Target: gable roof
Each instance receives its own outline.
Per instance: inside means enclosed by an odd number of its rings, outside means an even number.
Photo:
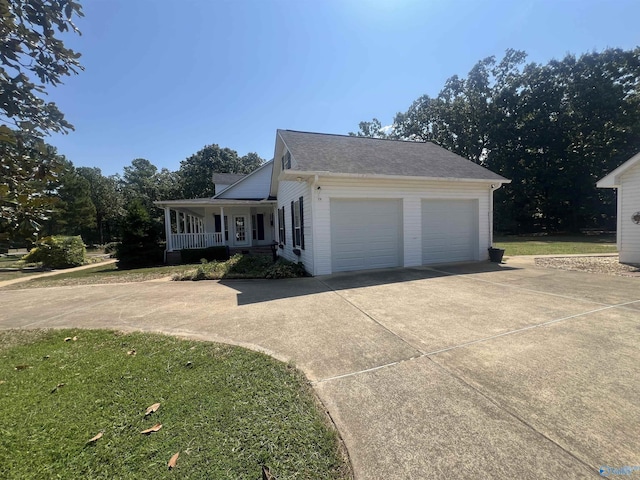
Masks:
[[[222,198],[231,198],[247,200],[261,200],[269,197],[269,191],[270,183],[269,179],[262,182],[260,175],[263,170],[272,168],[273,163],[273,159],[264,163],[247,175],[240,175],[241,178],[236,182],[215,195],[211,198],[217,199]],[[271,170],[267,172],[270,178]]]
[[[242,174],[228,173],[214,173],[212,176],[212,180],[214,184],[225,185],[231,185],[237,182],[247,175]]]
[[[640,152],[639,152],[610,173],[597,182],[596,186],[600,188],[614,188],[620,186],[620,177],[629,170],[635,166],[640,163]]]
[[[502,183],[509,183],[507,179],[481,166],[430,142],[418,142],[304,132],[278,129],[278,133],[294,159],[292,170],[360,175],[364,174],[452,179],[468,179],[494,181]]]

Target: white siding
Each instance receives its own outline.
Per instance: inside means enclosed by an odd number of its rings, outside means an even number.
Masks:
[[[621,176],[620,186],[618,189],[618,235],[620,259],[621,262],[630,263],[640,263],[640,225],[634,223],[631,219],[633,214],[640,211],[640,165],[639,163]]]
[[[271,170],[274,162],[268,162],[263,165],[236,184],[223,191],[223,192],[215,198],[228,199],[264,199],[268,197],[269,193],[271,178]]]
[[[421,207],[423,199],[465,199],[478,201],[478,229],[477,258],[485,261],[488,257],[488,248],[490,244],[490,231],[489,202],[492,192],[489,184],[469,182],[423,181],[425,182],[408,181],[361,179],[356,180],[321,177],[318,183],[320,190],[314,188],[313,199],[315,261],[313,275],[332,274],[330,202],[331,198],[401,198],[403,203],[404,230],[403,234],[404,252],[404,266],[418,265],[422,264]]]
[[[279,182],[278,195],[278,208],[285,207],[285,226],[286,244],[284,244],[282,249],[278,249],[279,255],[293,262],[301,262],[309,273],[313,274],[314,270],[313,247],[315,243],[312,233],[312,224],[313,218],[312,214],[311,187],[307,182],[287,181]],[[291,201],[296,201],[303,196],[304,230],[305,249],[301,251],[300,258],[292,252],[294,248],[300,248],[293,245],[293,224],[291,216]],[[279,226],[276,226],[275,238],[278,239]],[[276,212],[276,222],[278,217]]]

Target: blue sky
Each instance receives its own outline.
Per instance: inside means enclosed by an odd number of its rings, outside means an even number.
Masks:
[[[49,100],[56,102],[77,130],[67,135],[54,135],[47,140],[77,166],[97,166],[107,175],[118,173],[135,158],[146,158],[160,168],[178,169],[181,161],[209,143],[231,148],[241,155],[254,151],[267,160],[272,158],[276,128],[343,134],[357,130],[358,122],[376,117],[386,124],[422,94],[437,95],[447,78],[455,74],[464,76],[478,60],[495,54],[499,59],[508,47],[527,51],[529,61],[544,63],[554,58],[612,47],[630,49],[640,44],[640,3],[636,0],[581,1],[471,0],[83,0],[85,17],[76,22],[83,35],[65,37],[65,43],[81,53],[85,71],[49,91]]]

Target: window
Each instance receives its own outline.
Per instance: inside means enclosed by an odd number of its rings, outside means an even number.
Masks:
[[[215,232],[217,233],[221,233],[222,231],[221,215],[214,214]],[[228,235],[228,218],[225,214],[224,219],[224,226],[225,240],[227,241],[229,240]]]
[[[303,197],[300,197],[298,201],[291,201],[291,208],[293,231],[293,240],[294,246],[304,248],[304,222],[303,201]]]
[[[252,215],[252,236],[253,240],[265,240],[264,231],[264,214],[258,214],[256,215]]]
[[[281,209],[278,209],[278,218],[279,236],[279,240],[280,244],[286,244],[285,225],[285,210],[283,206]]]
[[[291,155],[289,151],[287,151],[282,157],[282,168],[283,170],[292,168],[291,167]]]
[[[252,215],[252,223],[251,221],[252,229],[252,239],[255,240],[257,239],[257,226],[256,215]]]

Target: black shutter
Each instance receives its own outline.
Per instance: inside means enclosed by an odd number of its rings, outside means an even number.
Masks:
[[[257,214],[257,232],[258,240],[264,240],[264,215],[262,214]]]
[[[295,227],[296,229],[295,220],[295,216],[294,218],[295,212],[294,203],[295,202],[291,201],[291,214],[292,234],[292,246],[294,247],[296,246]]]
[[[221,216],[219,215],[215,215],[214,213],[214,219],[215,225],[214,230],[215,228],[215,232],[222,232],[221,223]]]
[[[302,195],[299,199],[300,219],[300,227],[301,245],[301,249],[303,250],[305,249],[304,228],[304,217],[303,212],[304,214],[303,205],[303,199]]]
[[[283,244],[286,244],[286,231],[285,224],[286,226],[285,217],[285,208],[283,205],[282,210],[282,219],[283,237]]]

